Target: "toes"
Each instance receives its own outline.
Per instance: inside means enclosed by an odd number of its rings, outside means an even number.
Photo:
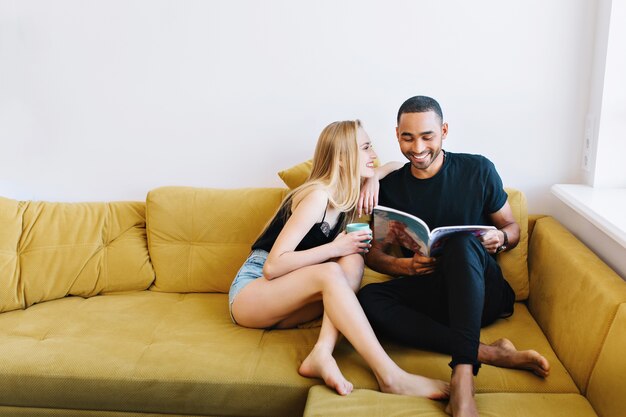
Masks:
[[[344,381],[337,384],[336,388],[335,388],[338,393],[343,396],[347,395],[351,393],[353,389],[353,385],[349,382],[344,380]]]

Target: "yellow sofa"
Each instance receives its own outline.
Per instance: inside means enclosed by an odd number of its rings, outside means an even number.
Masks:
[[[296,370],[314,344],[320,328],[311,326],[290,330],[253,330],[231,324],[226,295],[232,278],[246,256],[251,243],[277,207],[287,190],[276,188],[241,189],[235,190],[165,187],[150,191],[145,202],[87,203],[20,202],[0,197],[0,416],[125,416],[129,415],[336,416],[445,416],[443,402],[381,394],[371,371],[344,339],[335,350],[338,364],[357,390],[343,398],[326,389],[320,380],[303,378]],[[508,189],[510,201],[524,233],[519,247],[499,259],[518,296],[515,314],[484,329],[480,338],[487,343],[505,335],[521,349],[536,348],[552,362],[551,376],[544,380],[528,372],[484,366],[476,380],[477,400],[480,413],[491,416],[588,416],[615,417],[626,415],[626,385],[622,381],[626,368],[626,283],[551,217],[527,216],[523,194]],[[412,349],[383,341],[388,353],[406,370],[446,381],[450,373],[447,355]],[[365,283],[388,278],[368,270]]]

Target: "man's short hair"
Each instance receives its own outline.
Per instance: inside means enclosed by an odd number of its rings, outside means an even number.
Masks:
[[[434,99],[430,97],[426,96],[415,96],[406,100],[400,107],[397,117],[397,123],[399,124],[400,117],[404,113],[416,113],[433,111],[439,117],[441,122],[443,122],[443,116],[441,108],[438,102]]]

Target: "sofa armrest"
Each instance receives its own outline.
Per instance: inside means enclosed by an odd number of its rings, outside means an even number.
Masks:
[[[544,332],[555,351],[572,376],[582,394],[586,392],[589,377],[597,359],[612,321],[620,304],[626,301],[626,283],[588,248],[552,217],[544,217],[536,220],[529,247],[530,291],[528,303],[531,313]]]

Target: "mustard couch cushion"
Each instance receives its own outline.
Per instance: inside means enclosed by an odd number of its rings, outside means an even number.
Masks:
[[[149,192],[147,198],[147,222],[148,244],[156,275],[153,290],[165,292],[216,292],[227,293],[231,283],[250,251],[252,244],[280,205],[285,193],[285,189],[273,188],[222,189],[210,189],[187,187],[162,187]]]
[[[484,365],[475,379],[476,392],[482,393],[499,392],[569,393],[579,393],[577,387],[524,304],[517,302],[515,306],[515,313],[509,318],[499,320],[495,323],[481,330],[481,343],[491,343],[502,337],[508,337],[518,349],[534,349],[546,357],[551,365],[550,377],[543,379],[527,371],[507,369]],[[450,359],[449,355],[421,350],[397,344],[385,339],[381,339],[385,350],[396,363],[406,371],[437,379],[449,381],[451,370],[449,366]],[[348,343],[338,345],[334,353],[337,362],[345,377],[353,383],[355,387],[376,390],[378,386],[374,376],[357,352]]]
[[[20,407],[0,406],[0,416],[23,417],[54,417],[58,416],[63,417],[201,417],[197,415],[179,414],[146,413],[139,414],[120,411],[103,411],[91,410],[61,409],[36,408],[30,407]]]
[[[436,401],[420,398],[383,393],[371,390],[357,389],[347,396],[340,396],[325,386],[315,386],[310,389],[303,417],[411,417],[415,416],[442,417],[450,416],[445,412],[446,402]],[[597,416],[590,404],[584,397],[578,394],[541,394],[496,393],[492,394],[476,394],[476,400],[478,411],[481,416],[532,417],[593,417]]]
[[[8,311],[25,307],[23,286],[20,280],[18,248],[22,230],[22,220],[25,207],[25,203],[0,197],[0,312]]]
[[[626,395],[626,385],[624,381],[626,366],[626,304],[621,304],[611,324],[599,356],[590,378],[586,396],[600,416],[607,417],[623,417],[626,413],[625,399]]]
[[[530,244],[530,290],[529,307],[535,319],[540,325],[557,354],[570,373],[582,393],[586,394],[588,380],[619,305],[626,302],[626,283],[588,248],[552,217],[537,219]]]
[[[515,248],[501,253],[497,255],[497,260],[502,270],[504,276],[515,292],[517,301],[527,300],[529,293],[528,256],[528,217],[527,202],[525,196],[521,191],[510,188],[505,188],[513,215],[520,228],[520,236],[518,244]]]
[[[309,387],[324,383],[320,380],[301,377],[296,371],[316,342],[320,329],[267,330],[249,329],[234,325],[229,319],[227,294],[197,293],[180,294],[151,291],[106,294],[89,298],[68,297],[35,305],[27,309],[0,314],[0,405],[18,406],[212,415],[302,415]],[[546,381],[528,372],[483,366],[476,380],[477,391],[481,393],[503,391],[557,393],[577,392],[576,386],[549,347],[543,335],[520,303],[512,318],[500,321],[483,332],[482,340],[487,343],[505,334],[520,348],[536,348],[552,362],[552,374]],[[400,346],[383,341],[385,349],[398,364],[406,370],[435,378],[449,380],[449,356]],[[334,350],[343,374],[358,388],[378,389],[374,375],[362,359],[343,338]]]
[[[229,319],[227,294],[178,294],[149,291],[102,295],[90,298],[68,297],[1,314],[0,321],[0,405],[16,406],[160,413],[212,415],[289,416],[302,415],[308,389],[322,381],[299,376],[296,370],[317,340],[317,330],[265,330],[249,329],[234,325]]]
[[[517,301],[528,299],[529,289],[529,281],[527,260],[528,252],[528,219],[527,202],[525,196],[521,191],[510,188],[504,188],[508,196],[508,201],[511,207],[515,219],[520,226],[520,237],[518,245],[513,249],[499,254],[497,259],[505,277],[515,292]],[[303,183],[309,176],[312,166],[312,159],[278,172],[279,176],[291,190],[295,188]],[[370,221],[370,216],[364,216],[358,221]],[[380,162],[376,159],[376,166]]]
[[[286,169],[279,171],[278,175],[281,179],[286,184],[289,189],[295,189],[306,181],[309,176],[312,169],[312,159],[295,165]]]
[[[123,291],[142,290],[148,288],[154,279],[154,274],[147,250],[145,226],[145,204],[139,202],[85,203],[19,202],[3,199],[0,207],[3,235],[2,243],[5,247],[0,254],[4,258],[0,263],[3,285],[7,287],[2,296],[2,307],[5,311],[71,295],[87,297],[102,293]],[[7,245],[15,245],[11,251]]]

